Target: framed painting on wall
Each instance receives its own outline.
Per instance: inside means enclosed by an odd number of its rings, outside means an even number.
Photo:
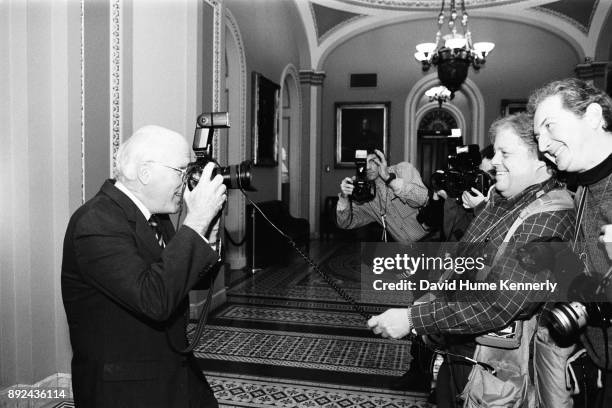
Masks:
[[[349,103],[341,102],[335,104],[336,122],[336,145],[335,168],[349,168],[354,166],[355,150],[369,150],[378,149],[387,155],[389,134],[389,116],[390,102],[353,102]]]
[[[252,98],[253,102],[252,109],[252,156],[254,165],[272,167],[277,166],[279,149],[278,144],[279,116],[279,98],[280,86],[265,77],[259,73],[253,71],[252,78]]]

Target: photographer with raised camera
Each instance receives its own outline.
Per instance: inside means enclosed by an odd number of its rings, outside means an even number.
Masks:
[[[440,206],[442,211],[441,234],[441,241],[454,242],[459,241],[469,226],[478,211],[482,209],[487,200],[487,195],[494,182],[491,172],[493,167],[491,163],[494,153],[493,145],[490,145],[478,152],[474,153],[478,145],[471,145],[473,150],[464,151],[470,146],[457,148],[459,155],[476,156],[472,158],[463,160],[469,162],[468,166],[464,166],[464,172],[455,172],[455,178],[451,180],[449,176],[452,168],[446,171],[450,173],[446,175],[444,170],[435,172],[431,179],[434,187],[433,197],[430,203],[443,200]],[[451,196],[446,190],[446,185],[451,185]],[[453,157],[452,163],[457,161],[457,156]]]
[[[438,375],[436,390],[438,408],[455,407],[459,397],[472,401],[482,400],[484,406],[505,406],[512,400],[512,406],[532,406],[534,393],[529,392],[529,345],[541,304],[539,290],[485,290],[476,295],[471,291],[461,290],[436,292],[434,300],[404,308],[390,309],[370,319],[367,324],[374,332],[384,337],[401,338],[409,334],[442,336],[442,346],[452,354],[447,355]],[[487,204],[470,225],[460,242],[471,243],[460,256],[481,256],[490,268],[481,276],[459,275],[449,268],[440,279],[455,280],[470,278],[484,283],[505,281],[524,284],[540,282],[540,276],[527,270],[516,258],[514,247],[547,237],[569,240],[573,232],[574,219],[571,198],[565,189],[553,176],[553,171],[539,154],[533,135],[533,122],[528,114],[521,113],[497,119],[491,126],[490,132],[495,151],[492,162],[495,174],[495,188]],[[512,378],[521,379],[519,383],[505,383],[504,389],[513,393],[503,395],[492,392],[485,380],[492,380],[501,386],[497,378],[478,369],[482,367],[465,358],[473,358],[482,363],[491,365],[495,359],[504,367],[515,367],[517,371]],[[505,328],[515,322],[521,322],[522,330],[519,343],[508,349],[477,343],[480,335]],[[496,345],[503,342],[496,337]]]
[[[483,192],[473,187],[468,190],[464,191],[461,197],[462,206],[466,209],[477,212],[482,209],[487,200],[487,192]],[[492,173],[493,169],[492,160],[495,153],[493,145],[489,145],[481,150],[481,162],[478,167],[481,172],[491,179],[493,179]]]
[[[574,251],[584,263],[584,276],[571,287],[584,289],[577,291],[578,302],[557,305],[552,312],[552,328],[564,336],[571,337],[578,331],[582,345],[586,348],[589,358],[581,368],[586,374],[582,379],[578,377],[579,386],[588,399],[586,406],[612,406],[612,333],[610,329],[612,286],[604,277],[611,272],[612,261],[606,252],[606,247],[598,242],[607,225],[612,224],[612,99],[605,92],[586,82],[574,77],[550,83],[535,91],[530,98],[528,108],[534,115],[534,129],[540,150],[561,170],[576,176],[578,187],[574,200],[577,211],[577,224],[573,243]],[[577,404],[581,404],[584,398],[576,398]]]
[[[181,134],[158,126],[144,126],[120,146],[117,156],[116,178],[105,181],[99,192],[76,211],[71,218],[65,235],[61,278],[63,302],[66,311],[73,354],[71,366],[75,407],[217,407],[217,402],[192,353],[186,354],[175,350],[185,349],[189,306],[188,291],[202,279],[210,277],[220,257],[209,242],[215,242],[214,224],[226,200],[226,188],[221,175],[212,176],[214,164],[210,163],[203,169],[201,180],[191,191],[185,189],[187,168],[190,161],[190,148]],[[168,215],[178,212],[182,202],[187,206],[187,213],[182,225],[176,232]]]
[[[395,165],[389,166],[383,153],[379,149],[368,153],[363,166],[364,178],[370,183],[361,189],[367,189],[367,193],[359,193],[366,198],[355,197],[357,177],[348,177],[342,180],[336,212],[336,219],[339,227],[345,229],[357,228],[376,221],[382,226],[386,238],[387,232],[396,242],[405,243],[417,241],[427,233],[416,218],[419,208],[426,204],[428,197],[428,190],[422,181],[418,171],[409,162],[401,162]]]

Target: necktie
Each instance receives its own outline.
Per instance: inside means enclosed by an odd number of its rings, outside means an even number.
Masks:
[[[159,221],[158,217],[156,215],[152,215],[148,221],[149,224],[153,229],[155,233],[156,239],[158,243],[161,248],[165,248],[165,243]]]

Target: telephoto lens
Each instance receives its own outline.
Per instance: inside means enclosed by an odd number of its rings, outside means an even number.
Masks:
[[[581,274],[571,282],[568,296],[569,302],[564,302],[556,303],[550,312],[548,317],[551,328],[556,332],[564,337],[576,335],[587,326],[594,327],[610,327],[610,320],[612,317],[612,304],[606,298],[605,294],[599,290],[601,281],[601,277],[591,276]]]
[[[251,184],[251,162],[247,160],[235,165],[230,165],[225,167],[219,166],[213,169],[211,176],[211,180],[218,174],[222,175],[224,183],[228,189],[241,189],[249,191],[253,191]],[[189,164],[187,170],[187,186],[189,190],[193,190],[200,180],[203,169],[208,162],[207,160],[199,160]]]
[[[549,319],[552,329],[563,337],[573,337],[587,325],[588,318],[588,314],[586,306],[579,302],[570,302],[568,303],[557,303],[551,311],[550,314]]]

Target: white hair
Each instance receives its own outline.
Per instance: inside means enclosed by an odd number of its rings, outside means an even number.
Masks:
[[[177,143],[186,144],[184,137],[178,133],[164,127],[153,125],[149,125],[140,128],[128,139],[120,145],[117,153],[115,173],[115,177],[122,182],[134,181],[137,177],[138,166],[142,163],[151,160],[158,160],[163,159],[165,153],[169,149],[176,148]]]

